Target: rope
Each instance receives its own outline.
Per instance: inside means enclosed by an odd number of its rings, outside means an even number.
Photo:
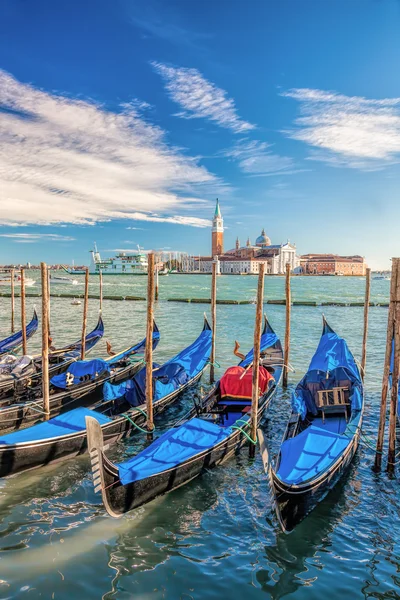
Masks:
[[[253,444],[256,445],[257,443],[257,441],[252,439],[249,434],[240,427],[241,426],[232,425],[231,428],[239,431],[244,434],[247,439]]]
[[[217,368],[221,368],[221,365],[216,361],[213,362],[209,361],[208,360],[208,364],[211,366],[213,366]]]
[[[147,434],[148,432],[148,431],[144,429],[134,422],[127,414],[123,413],[122,413],[121,417],[122,416],[126,419],[135,427],[142,432]]]

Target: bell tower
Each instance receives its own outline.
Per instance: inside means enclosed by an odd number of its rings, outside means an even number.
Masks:
[[[223,240],[224,234],[223,219],[221,213],[218,198],[216,201],[216,206],[213,220],[212,225],[212,257],[219,256],[223,254]]]

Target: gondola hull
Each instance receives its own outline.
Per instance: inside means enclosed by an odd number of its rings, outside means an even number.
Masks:
[[[12,446],[8,446],[0,442],[0,477],[5,477],[52,463],[56,463],[71,457],[83,454],[87,451],[87,437],[86,428],[76,433],[33,442],[16,444]],[[129,405],[125,404],[119,408],[119,413],[126,409],[130,420],[122,416],[118,416],[109,423],[102,426],[102,431],[105,441],[110,444],[131,435],[135,428],[131,421],[142,427],[145,422],[145,405],[140,406],[138,410],[134,408],[129,410]],[[173,403],[186,391],[201,379],[204,369],[181,388],[154,403],[152,414],[156,415],[160,413]],[[113,410],[113,401],[101,405],[101,410],[103,414]]]
[[[272,472],[270,478],[273,486],[274,494],[273,502],[281,527],[286,533],[290,533],[300,522],[304,520],[307,516],[327,495],[333,488],[349,467],[357,450],[359,442],[359,433],[354,436],[354,438],[338,461],[335,462],[328,471],[324,472],[320,477],[313,480],[302,486],[290,486],[286,485]]]
[[[94,482],[98,481],[102,492],[103,503],[111,516],[118,517],[154,499],[159,496],[174,490],[200,475],[206,470],[213,468],[223,463],[235,454],[247,441],[246,436],[238,429],[230,436],[220,443],[171,469],[162,472],[150,477],[142,479],[127,485],[122,485],[119,479],[118,469],[109,461],[103,452],[93,448],[92,441],[90,452]],[[276,390],[276,384],[259,400],[258,418],[260,419],[268,406]],[[87,418],[87,428],[96,427],[97,423],[89,423]],[[96,439],[95,432],[91,439]],[[211,396],[212,391],[205,401]],[[195,410],[192,416],[196,416]]]

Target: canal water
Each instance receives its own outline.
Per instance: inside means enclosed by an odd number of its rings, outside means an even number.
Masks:
[[[94,492],[86,456],[0,481],[0,598],[110,599],[114,598],[218,600],[222,598],[254,600],[285,598],[307,599],[334,598],[400,598],[400,487],[397,475],[390,478],[384,470],[379,474],[372,473],[373,449],[362,445],[348,473],[324,501],[290,536],[280,532],[270,505],[268,485],[258,453],[252,462],[246,449],[223,466],[117,520],[107,517],[98,495]],[[290,408],[290,392],[307,368],[321,332],[323,310],[331,326],[346,338],[357,359],[361,354],[363,311],[362,307],[293,307],[291,362],[297,373],[291,374],[289,391],[279,390],[263,423],[272,453],[276,455]],[[198,337],[207,305],[166,302],[167,297],[209,297],[210,276],[171,276],[160,278],[160,298],[155,313],[162,337],[154,359],[161,363]],[[387,307],[371,307],[366,382],[366,409],[364,432],[375,446],[387,320]],[[236,361],[231,351],[236,338],[245,352],[252,345],[255,305],[222,305],[218,307],[217,374]],[[145,302],[105,301],[103,307],[106,337],[116,350],[145,337]],[[292,280],[293,300],[356,302],[363,300],[365,282],[362,278],[298,277]],[[58,346],[80,338],[82,306],[71,306],[71,300],[52,297],[51,316],[53,341]],[[224,276],[218,279],[218,297],[230,299],[255,299],[257,278]],[[105,277],[104,295],[145,295],[146,277]],[[189,393],[155,421],[160,434],[192,405],[194,393]],[[112,458],[122,460],[143,448],[143,435],[137,434],[111,451]],[[284,278],[266,277],[265,300],[284,298]],[[271,323],[283,340],[285,307],[265,305]],[[0,298],[0,340],[9,333],[10,299]],[[372,280],[373,302],[388,302],[390,281]],[[98,316],[98,301],[90,300],[89,327],[94,326]],[[40,334],[28,341],[31,353],[39,350]],[[105,343],[101,341],[92,356],[105,354]],[[29,298],[27,304],[29,316],[39,299]],[[98,293],[98,280],[91,276],[91,292]],[[72,291],[66,286],[59,286],[58,292]],[[207,390],[207,374],[201,384]],[[82,283],[75,287],[82,292]]]

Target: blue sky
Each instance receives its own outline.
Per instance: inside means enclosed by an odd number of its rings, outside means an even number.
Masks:
[[[219,197],[226,227],[225,247],[233,247],[237,234],[243,244],[249,235],[253,241],[263,226],[273,243],[295,241],[299,253],[324,252],[364,255],[373,268],[388,268],[390,256],[399,256],[400,112],[400,3],[396,0],[265,0],[167,1],[91,0],[66,2],[1,0],[0,11],[0,263],[37,261],[85,263],[94,240],[104,256],[141,245],[148,249],[168,248],[196,254],[210,252],[209,220],[213,213],[215,198]]]

